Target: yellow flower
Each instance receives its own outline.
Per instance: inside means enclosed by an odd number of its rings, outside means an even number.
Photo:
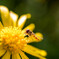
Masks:
[[[35,27],[35,25],[33,24],[28,25],[26,28],[22,29],[26,21],[26,19],[31,17],[31,15],[29,14],[22,15],[19,19],[18,21],[18,15],[13,12],[8,10],[8,8],[4,6],[0,6],[0,13],[2,21],[2,23],[0,20],[0,58],[2,55],[2,59],[10,59],[10,58],[12,54],[12,59],[22,59],[20,58],[25,59],[30,59],[25,55],[24,51],[25,52],[32,55],[37,57],[41,59],[46,59],[45,56],[47,55],[46,51],[42,50],[41,50],[30,45],[28,43],[34,42],[38,42],[42,40],[43,36],[41,33],[36,33],[36,34],[39,39],[40,40],[35,39],[32,35],[28,37],[24,37],[26,36],[26,33],[25,33],[28,28],[30,31],[34,31],[33,30]]]

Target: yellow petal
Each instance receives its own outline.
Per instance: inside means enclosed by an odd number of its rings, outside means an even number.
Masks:
[[[39,40],[35,39],[35,37],[31,36],[27,38],[27,43],[37,42]]]
[[[42,56],[45,56],[47,55],[46,51],[42,50],[40,50],[32,46],[28,45],[25,47],[24,47],[23,51],[32,55],[42,59],[42,58],[46,58],[44,57]]]
[[[42,59],[47,59],[43,57],[44,58],[39,58]]]
[[[13,53],[12,55],[12,59],[21,59],[18,53]]]
[[[4,26],[10,26],[11,24],[10,20],[9,19],[10,17],[8,8],[4,6],[0,6],[0,10],[2,21]]]
[[[18,23],[18,27],[23,28],[24,25],[26,21],[26,19],[31,17],[31,15],[29,14],[24,14],[26,15],[22,15],[19,19]]]
[[[16,22],[18,18],[18,15],[15,13],[11,11],[10,12],[10,18],[12,21],[13,26],[16,26]]]
[[[4,28],[3,27],[2,23],[0,21],[0,29]]]
[[[0,47],[0,57],[7,51],[3,49],[1,45]]]
[[[29,25],[22,30],[23,33],[28,29],[32,31],[34,30],[35,26],[34,24],[31,24]]]
[[[2,58],[3,59],[10,59],[10,52],[8,50],[6,53]]]
[[[23,53],[25,52],[20,51],[20,56],[21,54],[22,59],[30,59]]]

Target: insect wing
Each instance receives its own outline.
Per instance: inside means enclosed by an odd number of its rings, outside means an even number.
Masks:
[[[34,40],[39,41],[40,39],[44,39],[43,38],[37,35],[32,32],[32,35],[31,36]]]

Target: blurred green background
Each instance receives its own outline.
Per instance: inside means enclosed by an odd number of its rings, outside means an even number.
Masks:
[[[20,16],[23,14],[30,13],[32,15],[31,19],[27,20],[25,26],[26,26],[31,23],[33,23],[37,26],[36,27],[34,31],[35,32],[41,32],[44,36],[44,40],[38,43],[32,43],[30,44],[40,49],[43,49],[47,51],[48,55],[47,54],[47,59],[59,59],[59,0],[0,0],[0,5],[3,5],[8,7],[10,11],[11,10],[14,11],[16,13]],[[30,59],[39,59],[37,58],[32,56],[28,54],[27,54]]]

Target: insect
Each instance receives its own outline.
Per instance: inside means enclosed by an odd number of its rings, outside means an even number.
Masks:
[[[33,37],[38,40],[40,39],[38,38],[44,39],[40,37],[39,38],[34,34],[36,33],[34,33],[28,29],[26,31],[27,36],[26,34],[26,37],[32,36],[30,37]]]

